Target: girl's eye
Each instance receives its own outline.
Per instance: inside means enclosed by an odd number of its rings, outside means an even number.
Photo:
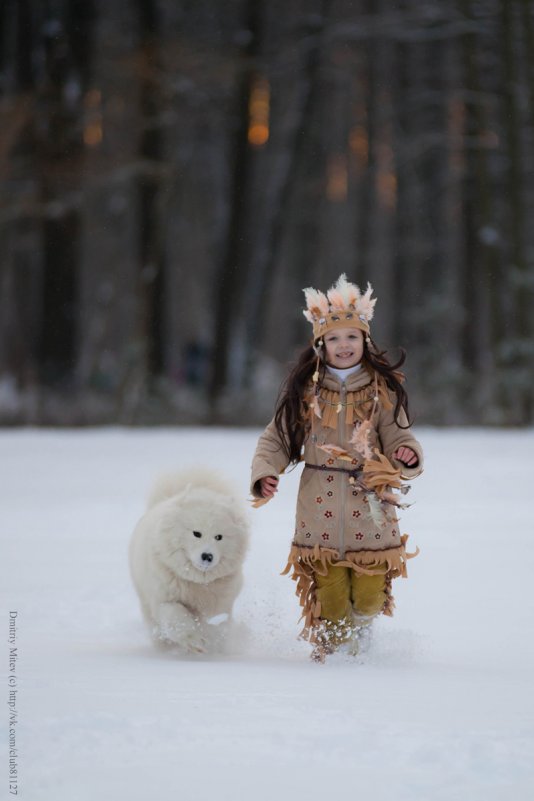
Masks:
[[[218,541],[222,540],[223,536],[219,534],[217,535],[215,535],[214,539]]]
[[[198,538],[200,538],[202,537],[202,533],[197,531],[193,531],[193,535]]]

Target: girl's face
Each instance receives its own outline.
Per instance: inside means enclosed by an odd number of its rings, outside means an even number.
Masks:
[[[359,363],[362,359],[364,347],[364,334],[360,329],[354,328],[337,328],[325,334],[323,338],[325,344],[326,354],[326,361],[328,365],[340,369],[352,367]]]

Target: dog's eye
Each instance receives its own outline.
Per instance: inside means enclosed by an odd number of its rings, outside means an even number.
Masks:
[[[218,541],[222,540],[223,536],[219,534],[217,535],[215,535],[214,539]]]
[[[200,538],[202,537],[202,533],[197,531],[193,531],[194,536],[198,538]]]

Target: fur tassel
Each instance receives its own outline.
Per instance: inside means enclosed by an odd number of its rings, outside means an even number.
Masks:
[[[314,394],[310,403],[310,408],[316,416],[320,419],[322,418],[322,414],[319,402],[318,396]]]
[[[384,528],[387,524],[396,522],[396,518],[389,513],[387,508],[387,504],[383,504],[381,499],[374,493],[369,493],[365,496],[365,500],[369,508],[366,517],[375,524],[378,528]]]
[[[271,498],[266,498],[260,497],[262,498],[255,498],[249,499],[253,508],[260,508],[267,503],[268,503]]]
[[[357,423],[354,429],[350,442],[353,446],[355,451],[365,460],[372,458],[373,454],[370,444],[370,436],[373,430],[373,425],[369,419],[366,419],[361,422]]]
[[[352,462],[353,456],[344,449],[339,446],[332,444],[325,444],[316,446],[327,453],[334,458]]]
[[[394,467],[384,454],[381,454],[375,447],[374,452],[374,458],[366,460],[364,464],[363,473],[363,479],[366,486],[371,490],[375,491],[378,496],[389,487],[399,488],[402,486],[401,475],[401,471]]]

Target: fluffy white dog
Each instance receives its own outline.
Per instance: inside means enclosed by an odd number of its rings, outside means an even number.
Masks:
[[[130,545],[130,565],[133,581],[140,599],[143,614],[156,640],[177,644],[187,652],[204,652],[220,645],[224,623],[230,620],[233,605],[242,585],[242,567],[248,543],[248,524],[245,513],[231,488],[221,477],[210,471],[197,469],[186,472],[162,477],[157,482],[149,499],[147,511],[135,528]]]

